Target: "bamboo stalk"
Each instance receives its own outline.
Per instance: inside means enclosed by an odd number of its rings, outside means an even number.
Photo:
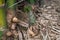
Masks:
[[[5,26],[6,26],[6,22],[5,18],[6,20],[5,8],[1,6],[0,9],[0,27]],[[4,0],[0,0],[0,5],[3,5],[4,4]]]
[[[3,34],[3,32],[7,25],[6,22],[6,18],[5,9],[3,4],[6,4],[4,2],[6,1],[4,0],[0,0],[0,40],[1,40],[1,38]]]

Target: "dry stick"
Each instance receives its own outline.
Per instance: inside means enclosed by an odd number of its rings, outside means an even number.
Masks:
[[[43,37],[43,40],[47,40],[47,34],[44,36],[41,30],[40,32]]]
[[[47,27],[53,30],[50,30],[57,34],[60,34],[60,30],[58,30],[53,27],[52,28],[52,24],[50,28],[49,26]],[[45,25],[40,24],[40,25],[44,26]]]
[[[56,27],[54,28],[60,30],[60,28],[58,27]]]
[[[57,34],[60,34],[60,30],[58,30],[52,27],[53,28],[49,27],[50,28],[53,30],[50,30]]]
[[[43,37],[43,40],[47,40],[48,35],[49,37],[48,33],[48,29],[46,29],[46,35],[43,35],[42,31],[40,31]],[[49,38],[49,40],[50,40],[50,39]]]
[[[18,30],[19,40],[22,40],[22,36],[20,31],[18,27],[17,28]]]
[[[49,31],[48,30],[50,29],[46,29],[47,35],[48,35],[48,39],[51,40],[50,36],[49,35]],[[48,27],[47,26],[47,28],[48,28]]]
[[[51,40],[51,39],[48,34],[48,31],[46,29],[46,35],[44,36],[41,30],[40,32],[43,37],[43,40],[47,40],[47,36],[49,39],[50,40]]]
[[[22,40],[22,36],[20,31],[18,31],[19,36],[19,40]]]
[[[46,35],[43,34],[41,30],[40,31],[40,32],[43,38],[43,40],[47,40],[48,32],[46,32]],[[42,26],[45,26],[41,24],[39,24]]]
[[[21,20],[20,19],[18,24],[24,27],[28,27],[29,25],[29,24]],[[17,9],[18,12],[25,13],[22,11]]]
[[[23,11],[17,9],[16,8],[17,12],[25,13]]]
[[[22,31],[23,30],[20,31],[22,35],[22,39],[25,40],[24,35]]]
[[[25,0],[20,0],[19,2],[15,3],[12,5],[7,8],[9,8],[14,6],[17,5],[17,4],[22,2],[23,1]]]
[[[47,36],[49,39],[50,40],[52,39],[50,38],[48,33],[48,29],[46,29],[46,35],[44,36],[41,30],[40,32],[43,37],[43,40],[47,40]],[[43,26],[45,25],[41,24],[39,25]]]
[[[52,28],[50,27],[47,28],[53,29],[51,31],[57,34],[60,34],[60,30],[58,30],[53,27]],[[50,37],[48,35],[49,39],[50,40]],[[42,24],[41,23],[41,25],[42,25]]]
[[[51,25],[50,23],[51,27],[47,27],[53,30],[52,31],[57,34],[60,34],[60,30],[58,30],[53,27],[52,28],[52,24]]]
[[[24,35],[21,29],[18,28],[21,26],[18,25],[17,27],[19,35],[19,39],[19,40],[25,40]],[[20,39],[20,36],[21,38],[23,39]],[[20,31],[19,32],[19,30],[20,30]],[[23,35],[21,35],[21,34],[22,34]]]
[[[52,28],[51,27],[48,27],[51,28],[55,33],[60,34],[60,30],[58,30],[52,27]],[[44,17],[45,19],[48,19],[43,16],[41,16]],[[49,20],[49,19],[48,20]],[[51,25],[52,26],[52,25]],[[54,30],[55,30],[55,31]]]
[[[18,24],[24,27],[28,28],[29,24],[23,21],[19,20],[19,23]]]

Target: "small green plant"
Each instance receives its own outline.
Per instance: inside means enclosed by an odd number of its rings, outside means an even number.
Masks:
[[[31,3],[29,4],[33,4],[37,1],[35,0],[27,0],[27,2]]]
[[[0,40],[2,40],[3,32],[4,31],[0,31]]]
[[[6,7],[14,10],[16,6],[14,5],[16,2],[16,0],[6,0]]]
[[[31,5],[27,5],[24,7],[24,11],[28,13],[29,19],[29,24],[32,25],[35,23],[35,19],[34,12],[32,10],[32,5],[34,5],[35,1],[36,0],[27,0],[30,4]]]

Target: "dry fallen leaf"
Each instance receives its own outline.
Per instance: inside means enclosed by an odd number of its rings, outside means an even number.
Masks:
[[[29,29],[28,31],[29,35],[33,36],[31,37],[35,36],[35,33]]]
[[[7,36],[11,36],[12,34],[9,30],[6,34]]]

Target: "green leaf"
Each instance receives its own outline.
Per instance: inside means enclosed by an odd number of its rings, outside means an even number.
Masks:
[[[29,19],[30,26],[31,24],[32,26],[35,22],[35,17],[33,13],[32,8],[31,6],[25,6],[24,9],[24,11],[28,13]]]
[[[35,22],[35,17],[32,11],[30,11],[29,14],[29,21],[30,25],[33,25]]]
[[[0,40],[2,40],[3,32],[4,31],[0,31]]]
[[[36,0],[27,0],[30,4],[34,4]]]
[[[6,3],[7,8],[14,9],[15,9],[16,6],[12,6],[16,3],[16,0],[7,0]]]
[[[0,31],[0,37],[2,37],[3,33],[3,31]]]
[[[28,5],[24,7],[24,11],[26,12],[30,12],[28,11],[32,10],[32,7]]]

